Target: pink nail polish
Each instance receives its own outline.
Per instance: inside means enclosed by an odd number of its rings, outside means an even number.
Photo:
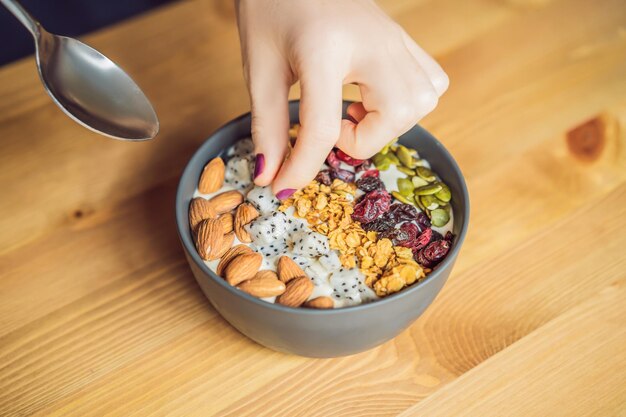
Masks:
[[[255,165],[254,174],[254,179],[255,179],[260,175],[261,175],[265,167],[265,159],[264,154],[261,153],[256,155]]]
[[[280,200],[284,200],[288,198],[293,195],[296,191],[296,189],[286,189],[279,191],[276,195],[276,197]]]

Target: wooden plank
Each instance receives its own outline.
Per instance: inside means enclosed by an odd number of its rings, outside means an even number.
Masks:
[[[446,416],[461,415],[484,416],[520,416],[539,415],[562,416],[595,416],[624,415],[626,411],[626,357],[623,352],[626,341],[626,326],[624,320],[626,313],[626,285],[626,275],[623,270],[613,277],[621,282],[605,288],[593,297],[567,312],[486,361],[424,400],[403,412],[400,416]]]

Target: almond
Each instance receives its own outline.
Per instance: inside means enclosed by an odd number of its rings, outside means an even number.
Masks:
[[[234,228],[234,216],[230,213],[225,213],[221,215],[218,218],[222,223],[225,233],[230,233]]]
[[[334,302],[332,298],[327,296],[321,296],[308,301],[303,305],[306,307],[318,309],[330,309],[334,308]]]
[[[278,276],[281,281],[286,283],[293,279],[297,277],[301,277],[306,276],[305,272],[290,258],[287,256],[281,256],[278,262],[277,268]]]
[[[198,226],[196,237],[196,247],[202,259],[207,260],[212,259],[222,247],[223,235],[224,235],[221,223],[216,219],[205,219]]]
[[[246,253],[253,253],[252,249],[245,245],[240,244],[231,248],[222,256],[220,261],[216,269],[216,274],[223,277],[226,267],[230,262],[231,260],[240,255]]]
[[[213,159],[208,163],[205,166],[199,180],[198,187],[199,192],[205,194],[213,193],[219,190],[223,184],[225,176],[225,166],[223,160],[219,157]]]
[[[201,221],[210,218],[216,218],[217,214],[215,210],[209,200],[202,198],[198,197],[191,200],[189,208],[189,222],[192,230],[196,231],[195,230]]]
[[[210,201],[213,207],[218,214],[229,212],[234,209],[242,203],[244,198],[242,194],[239,191],[233,190],[221,193],[210,199]]]
[[[237,288],[255,297],[269,297],[281,295],[285,290],[286,287],[284,283],[279,280],[277,276],[273,271],[264,270],[256,273],[256,275],[251,279],[243,282],[238,285]]]
[[[259,216],[259,212],[257,211],[255,207],[248,203],[244,203],[238,206],[234,218],[234,229],[238,239],[242,242],[247,243],[253,242],[249,232],[243,227]]]
[[[314,287],[313,283],[305,276],[292,279],[287,283],[285,292],[277,298],[276,302],[282,305],[292,307],[298,307],[306,301],[313,291]]]
[[[235,233],[233,232],[229,232],[231,233],[228,233],[223,236],[222,243],[220,247],[214,255],[209,259],[211,260],[215,260],[220,258],[231,248],[235,238]]]
[[[237,256],[229,262],[224,271],[225,278],[228,283],[235,286],[242,282],[253,278],[260,268],[264,257],[259,253],[253,252],[251,253],[245,253]]]

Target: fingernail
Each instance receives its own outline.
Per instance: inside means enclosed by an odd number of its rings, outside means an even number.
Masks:
[[[358,124],[358,122],[355,118],[348,114],[346,114],[345,119],[346,119],[355,124]]]
[[[286,189],[279,191],[276,195],[276,197],[280,200],[284,200],[288,198],[293,195],[296,191],[296,189]]]
[[[256,155],[255,165],[254,174],[254,179],[255,179],[260,175],[261,175],[265,167],[265,159],[264,154],[261,153]]]

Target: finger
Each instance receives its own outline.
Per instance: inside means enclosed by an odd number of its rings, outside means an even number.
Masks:
[[[342,120],[341,133],[337,146],[352,157],[360,159],[365,159],[370,157],[380,150],[385,144],[407,131],[420,119],[434,109],[437,103],[438,96],[426,74],[422,72],[418,72],[411,75],[408,84],[396,78],[396,82],[388,85],[380,81],[372,83],[371,87],[366,85],[362,85],[363,109],[368,113],[356,124],[348,120]],[[356,114],[361,113],[359,108],[355,106],[353,110]],[[388,80],[393,78],[386,76],[381,80]]]
[[[407,33],[403,31],[403,38],[405,46],[417,62],[417,63],[428,76],[434,88],[440,97],[449,87],[449,78],[438,63],[417,44],[410,37]]]
[[[324,74],[318,72],[314,74],[306,74],[301,77],[300,127],[295,145],[289,157],[284,163],[273,184],[273,189],[277,196],[282,199],[287,197],[294,191],[303,187],[314,179],[328,154],[338,140],[341,127],[342,103],[342,78],[336,74]]]
[[[361,102],[356,102],[349,105],[346,110],[346,113],[355,120],[356,120],[357,123],[361,121],[366,116],[367,112]]]
[[[287,152],[289,121],[288,96],[290,81],[290,75],[285,69],[281,60],[277,58],[265,61],[251,63],[249,74],[249,87],[251,104],[252,124],[251,129],[253,141],[255,145],[256,161],[254,182],[261,187],[270,184],[278,172]]]

